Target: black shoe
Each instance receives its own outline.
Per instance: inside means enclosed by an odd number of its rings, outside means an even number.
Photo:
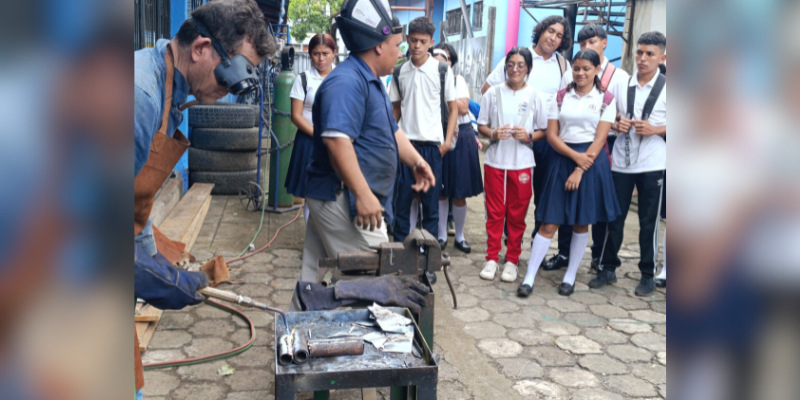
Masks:
[[[574,291],[574,285],[571,285],[564,282],[561,282],[563,283],[559,286],[559,290],[558,293],[563,296],[570,296]]]
[[[518,287],[517,294],[520,297],[527,297],[533,292],[533,288],[529,285],[526,284],[522,284]]]
[[[468,242],[465,240],[460,242],[456,241],[455,240],[454,247],[457,249],[466,254],[469,254],[471,251],[471,247]]]
[[[436,284],[437,280],[437,277],[435,273],[431,272],[426,272],[426,274],[431,285],[432,285]]]
[[[666,279],[655,278],[655,286],[659,288],[666,288]]]
[[[590,271],[595,274],[597,274],[599,271],[598,267],[599,263],[600,263],[599,258],[593,258],[591,262]]]
[[[614,270],[604,270],[598,271],[598,275],[593,279],[589,282],[588,286],[591,288],[601,288],[607,285],[612,283],[616,283],[617,281],[616,275]]]
[[[654,278],[650,278],[642,277],[639,284],[634,291],[637,296],[647,296],[652,295],[655,290],[655,285]]]
[[[560,269],[568,266],[569,258],[562,255],[558,254],[550,259],[542,263],[541,268],[545,271],[551,271]]]
[[[438,238],[439,245],[440,243],[441,250],[445,250],[446,246],[447,246],[447,242],[443,240],[439,239]]]
[[[455,225],[453,220],[448,220],[447,227],[447,232],[448,236],[454,236],[455,234]]]

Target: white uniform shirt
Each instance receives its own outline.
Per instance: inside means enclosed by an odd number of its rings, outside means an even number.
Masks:
[[[315,95],[324,78],[320,76],[316,68],[312,67],[306,71],[307,83],[307,96],[304,92],[301,77],[298,75],[292,88],[290,94],[290,98],[303,101],[303,110],[302,117],[313,126],[312,111]]]
[[[628,73],[620,68],[616,68],[608,87],[606,90],[614,94],[618,112],[624,112],[625,105],[622,103],[623,99],[621,94],[627,90],[628,81],[630,77]],[[610,64],[608,59],[604,57],[600,76],[602,79],[604,72],[605,74],[608,65]],[[613,136],[618,134],[615,130],[610,130],[609,135]]]
[[[666,170],[667,163],[666,156],[666,139],[658,135],[643,137],[635,134],[635,128],[631,127],[629,133],[620,133],[614,147],[612,159],[612,171],[624,173],[639,173]],[[636,94],[633,120],[641,119],[644,105],[656,81],[659,74],[655,75],[653,79],[642,87],[638,83],[638,70],[630,80],[630,86],[636,86]],[[665,85],[656,103],[648,120],[652,126],[666,126],[666,99],[667,89]],[[624,117],[627,112],[627,84],[626,89],[621,93],[620,112]],[[628,166],[626,161],[627,157],[632,163]],[[631,145],[627,146],[629,137]]]
[[[401,102],[401,118],[399,126],[410,140],[443,143],[443,123],[441,113],[439,62],[433,56],[429,56],[427,61],[418,69],[410,60],[402,65],[398,78],[403,91],[401,96],[395,80],[390,83],[389,96],[392,103]],[[456,101],[456,88],[452,69],[448,67],[445,77],[445,102]]]
[[[547,112],[551,96],[534,89],[529,85],[522,89],[515,92],[504,83],[488,90],[481,99],[481,108],[477,123],[488,126],[493,129],[501,126],[499,112],[503,112],[502,121],[504,125],[522,126],[530,133],[536,130],[546,129],[547,123]],[[484,160],[485,164],[497,169],[516,170],[535,167],[535,161],[531,144],[512,138],[491,143]],[[502,110],[498,110],[497,92],[499,86],[502,97]],[[529,106],[533,107],[526,121],[519,121]]]
[[[548,61],[535,52],[533,45],[529,49],[533,57],[532,62],[532,69],[527,79],[528,85],[546,94],[555,95],[561,89],[565,87],[572,82],[572,71],[569,61],[565,60],[566,65],[566,69],[563,76],[555,52]],[[494,86],[506,82],[505,69],[506,58],[504,57],[487,78],[486,81],[489,85]]]
[[[573,144],[594,142],[599,122],[608,122],[613,124],[617,114],[615,101],[610,103],[601,115],[604,95],[595,86],[590,93],[581,98],[572,89],[566,93],[560,112],[555,98],[551,103],[548,115],[548,120],[558,120],[560,125],[559,136],[564,142]]]
[[[464,78],[460,75],[456,75],[456,99],[470,98],[470,94],[468,86]],[[459,115],[457,120],[458,125],[471,123],[471,120],[469,112],[465,115]]]

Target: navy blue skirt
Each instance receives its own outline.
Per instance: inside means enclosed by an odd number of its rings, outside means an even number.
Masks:
[[[444,155],[442,169],[442,187],[441,196],[456,199],[464,199],[482,194],[484,189],[479,156],[479,151],[472,124],[460,124],[456,148]]]
[[[545,223],[564,225],[592,225],[599,222],[613,222],[621,213],[606,151],[602,150],[589,170],[583,174],[577,191],[565,191],[566,182],[577,166],[573,160],[554,151],[548,158],[547,172],[542,190],[542,198],[536,209],[536,219]],[[592,143],[572,144],[567,143],[569,147],[578,152],[585,152]]]
[[[287,192],[298,198],[305,198],[305,189],[307,168],[311,162],[313,147],[313,138],[298,130],[296,134],[286,179],[285,185]]]

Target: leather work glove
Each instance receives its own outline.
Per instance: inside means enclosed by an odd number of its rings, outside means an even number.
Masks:
[[[429,293],[429,288],[418,282],[405,279],[395,275],[372,278],[364,278],[337,282],[335,286],[335,299],[344,300],[354,299],[375,302],[385,306],[396,306],[405,307],[418,314],[427,303],[425,296]]]
[[[135,245],[134,292],[135,296],[162,310],[179,310],[191,305],[197,305],[204,301],[205,297],[198,293],[197,290],[207,287],[209,283],[206,275],[202,272],[192,272],[176,269],[165,257],[158,253],[154,256],[150,256],[139,244]]]

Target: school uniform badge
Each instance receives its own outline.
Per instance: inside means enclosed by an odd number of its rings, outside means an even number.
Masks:
[[[529,183],[531,178],[530,174],[524,172],[520,174],[518,178],[520,183],[525,184]]]
[[[527,102],[523,102],[519,104],[518,111],[518,115],[522,115],[526,112],[528,105],[528,103]]]
[[[589,111],[593,113],[597,112],[598,110],[598,108],[596,104],[590,104],[588,107]]]

